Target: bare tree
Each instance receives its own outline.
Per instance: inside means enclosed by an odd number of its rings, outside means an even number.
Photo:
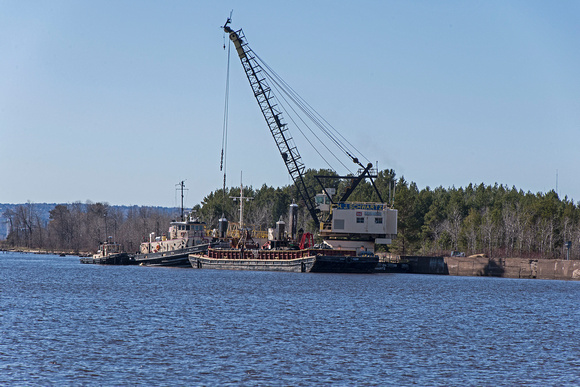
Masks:
[[[479,237],[479,233],[481,220],[481,216],[477,212],[475,209],[471,209],[469,215],[464,219],[463,226],[465,235],[467,242],[468,247],[468,251],[472,252],[476,252],[477,248],[477,244]]]
[[[505,245],[507,249],[507,255],[511,257],[513,254],[517,238],[520,233],[521,223],[520,221],[519,206],[506,205],[502,209],[503,233],[505,240]]]
[[[456,251],[458,248],[458,243],[462,222],[463,217],[460,211],[457,207],[453,207],[449,214],[446,222],[444,222],[446,229],[449,233],[451,237],[452,241],[453,247]]]
[[[496,242],[495,240],[497,232],[497,226],[494,221],[489,208],[485,208],[482,218],[482,222],[481,227],[483,244],[486,246],[489,257],[493,257],[493,252]]]

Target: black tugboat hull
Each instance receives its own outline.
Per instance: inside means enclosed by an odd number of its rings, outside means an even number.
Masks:
[[[121,253],[117,254],[113,254],[103,257],[97,257],[99,258],[91,257],[86,257],[80,258],[80,263],[87,264],[115,265],[131,265],[135,263],[127,253]]]
[[[207,244],[203,244],[181,249],[163,252],[140,254],[136,254],[133,258],[136,264],[147,266],[154,266],[175,267],[190,268],[192,267],[188,258],[190,254],[199,253],[206,251],[209,245]]]

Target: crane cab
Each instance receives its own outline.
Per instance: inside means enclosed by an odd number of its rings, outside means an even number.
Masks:
[[[322,212],[330,212],[332,203],[331,199],[336,193],[336,189],[332,188],[326,188],[323,192],[316,195],[315,198],[315,203],[318,210]]]

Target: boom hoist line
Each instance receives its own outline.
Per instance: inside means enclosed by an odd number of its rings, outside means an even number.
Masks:
[[[239,57],[256,99],[287,168],[289,173],[317,228],[319,227],[320,221],[318,215],[319,210],[317,208],[312,197],[309,193],[306,185],[304,181],[304,174],[305,166],[300,155],[286,126],[281,119],[281,112],[277,110],[271,90],[265,80],[260,74],[263,70],[261,66],[257,61],[255,55],[244,40],[245,39],[242,30],[234,31],[227,25],[232,21],[228,19],[223,28],[234,44]]]

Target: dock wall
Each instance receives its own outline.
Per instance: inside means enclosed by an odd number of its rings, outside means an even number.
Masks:
[[[580,261],[576,260],[530,259],[517,258],[453,257],[402,256],[401,259],[409,262],[409,273],[450,275],[461,276],[488,276],[514,278],[526,278],[572,280],[580,280]]]

